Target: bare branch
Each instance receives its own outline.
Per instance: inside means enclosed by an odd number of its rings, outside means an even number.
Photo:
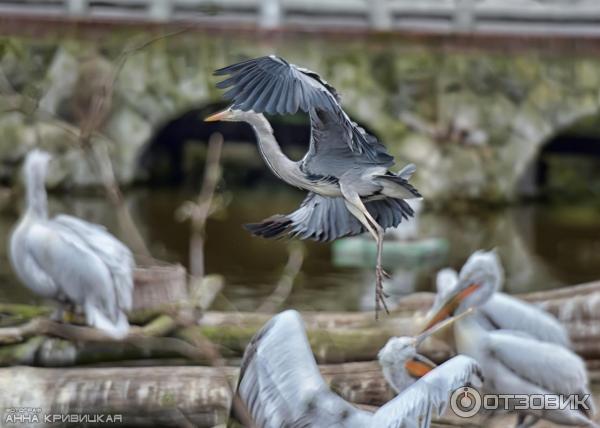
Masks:
[[[302,267],[304,258],[303,246],[296,242],[289,244],[289,256],[285,267],[283,273],[271,295],[265,300],[257,310],[257,312],[274,313],[288,298],[293,288],[294,282]]]

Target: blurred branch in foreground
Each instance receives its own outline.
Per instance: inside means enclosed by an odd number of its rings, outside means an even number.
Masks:
[[[114,89],[120,73],[129,57],[160,40],[180,34],[189,29],[185,28],[147,40],[130,47],[125,47],[119,56],[111,72],[107,74],[105,81],[100,84],[92,96],[87,107],[87,114],[80,121],[79,144],[87,154],[91,165],[96,167],[96,171],[102,182],[109,199],[117,209],[117,214],[122,231],[126,234],[128,243],[133,246],[134,253],[138,253],[146,258],[150,258],[151,254],[128,209],[117,181],[107,147],[105,145],[101,146],[98,140],[92,138],[97,131],[102,125],[108,116],[111,108]]]
[[[220,163],[223,141],[222,134],[216,133],[211,135],[209,139],[202,186],[196,201],[188,201],[182,204],[175,214],[176,220],[181,221],[191,220],[191,234],[189,248],[189,288],[192,301],[204,311],[208,309],[223,287],[223,279],[219,276],[205,276],[205,249],[206,223],[211,215],[220,208],[220,204],[215,197],[216,188],[222,176]]]
[[[206,223],[212,213],[219,208],[214,199],[215,191],[221,177],[221,173],[220,160],[222,151],[223,137],[219,132],[211,135],[209,139],[202,186],[196,202],[188,201],[181,206],[175,215],[179,221],[184,221],[189,219],[191,221],[192,235],[190,242],[190,267],[189,272],[192,278],[201,278],[205,275],[204,250],[204,246]]]
[[[290,295],[296,278],[300,272],[304,261],[304,248],[302,244],[297,242],[291,242],[288,246],[289,253],[288,260],[284,268],[283,273],[271,295],[261,304],[256,312],[270,313],[274,313],[280,308]]]
[[[218,207],[214,197],[216,188],[221,178],[221,170],[220,163],[223,141],[223,136],[219,133],[214,133],[209,139],[202,186],[196,202],[189,201],[181,206],[176,215],[177,219],[181,221],[189,219],[191,221],[192,235],[190,239],[190,283],[191,301],[200,302],[201,310],[207,310],[223,285],[222,281],[218,282],[210,282],[205,275],[205,258],[204,253],[206,226],[209,217]],[[198,329],[187,329],[186,340],[203,349],[207,349],[210,364],[225,375],[225,362],[217,346]],[[255,427],[252,419],[245,405],[239,398],[232,387],[228,384],[230,389],[231,405],[235,412],[242,421],[245,427]]]

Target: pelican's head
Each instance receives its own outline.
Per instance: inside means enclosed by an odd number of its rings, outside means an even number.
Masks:
[[[27,185],[35,183],[44,183],[49,163],[52,158],[48,152],[38,149],[34,149],[27,154],[24,165],[24,173],[25,181]]]
[[[257,119],[255,118],[261,114],[250,111],[245,111],[229,107],[229,108],[211,115],[205,118],[204,121],[209,122],[219,121],[236,122],[247,122],[251,123]]]
[[[394,337],[389,339],[385,346],[378,352],[378,359],[382,366],[399,364],[409,360],[417,355],[415,338],[410,337]]]
[[[417,339],[412,337],[392,337],[378,353],[378,358],[384,376],[389,385],[398,393],[432,370],[435,366],[431,361],[417,353]]]
[[[432,335],[447,327],[459,319],[469,314],[465,313],[459,316],[447,318],[448,319],[434,325],[429,329],[414,337],[396,337],[390,338],[386,344],[378,353],[378,359],[381,366],[384,376],[393,389],[398,393],[410,385],[436,367],[434,363],[417,352],[418,346]]]
[[[454,288],[443,298],[435,303],[430,312],[430,317],[424,329],[427,329],[449,317],[464,313],[467,309],[477,307],[483,305],[492,297],[495,292],[500,290],[504,276],[502,267],[499,259],[495,251],[476,251],[469,258],[461,270]]]

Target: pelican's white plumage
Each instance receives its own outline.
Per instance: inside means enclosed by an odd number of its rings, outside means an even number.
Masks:
[[[34,149],[26,158],[24,170],[27,195],[27,209],[11,236],[9,252],[12,265],[19,279],[34,292],[44,297],[81,306],[85,312],[86,322],[117,338],[126,336],[129,326],[125,312],[131,309],[133,286],[133,257],[130,250],[101,226],[89,223],[71,216],[61,215],[49,220],[47,212],[47,199],[44,182],[50,154]]]
[[[488,331],[483,328],[476,315],[456,322],[454,326],[458,352],[475,358],[481,365],[485,380],[484,387],[489,392],[497,394],[526,394],[561,395],[568,396],[573,394],[582,397],[591,396],[585,365],[581,358],[568,349],[553,343],[543,342],[534,338],[507,330]],[[590,417],[595,413],[593,401],[590,397],[585,401],[589,409],[581,408],[576,410],[566,409],[534,409],[522,411],[521,418],[527,415],[534,418],[542,418],[558,424],[597,427]]]
[[[479,367],[471,358],[459,356],[438,367],[410,386],[376,412],[372,413],[357,408],[331,391],[321,376],[306,335],[303,322],[297,311],[288,310],[272,318],[256,335],[247,347],[242,363],[238,388],[238,394],[246,405],[256,425],[263,428],[280,427],[335,427],[358,428],[427,427],[433,415],[443,410],[453,390],[470,382],[471,378],[478,373]]]
[[[494,250],[489,252],[478,250],[471,255],[461,270],[461,277],[484,278],[487,283],[482,286],[489,290],[492,294],[486,302],[479,306],[480,320],[483,326],[488,330],[504,329],[523,332],[539,340],[570,347],[570,341],[566,329],[553,315],[534,305],[499,291],[503,288],[504,276],[503,269],[498,256]],[[437,311],[442,303],[456,288],[458,284],[458,274],[453,269],[447,268],[438,272],[436,283],[437,293],[430,314]]]
[[[517,394],[574,395],[585,396],[590,394],[585,363],[564,344],[568,344],[566,332],[556,319],[538,308],[509,296],[497,293],[502,281],[502,268],[495,252],[477,252],[472,255],[462,268],[457,282],[451,291],[442,291],[443,297],[437,300],[426,329],[448,316],[456,316],[470,308],[477,308],[476,314],[454,322],[454,338],[457,352],[472,357],[481,364],[485,381],[484,386],[487,391],[497,394]],[[594,413],[593,402],[590,398],[586,402],[590,409],[544,409],[520,410],[519,421],[524,423],[526,417],[533,418],[533,422],[540,418],[565,425],[597,426],[589,417]]]

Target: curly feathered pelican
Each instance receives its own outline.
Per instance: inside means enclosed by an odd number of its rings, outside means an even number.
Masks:
[[[381,260],[384,229],[397,225],[415,214],[404,199],[419,198],[420,194],[407,182],[416,169],[411,163],[395,174],[388,169],[395,163],[393,158],[379,141],[351,120],[343,110],[336,90],[316,73],[289,63],[281,58],[272,55],[245,61],[217,70],[214,75],[229,75],[227,79],[218,84],[219,89],[230,88],[223,96],[233,101],[229,109],[206,118],[206,120],[241,121],[249,123],[256,133],[260,151],[269,168],[283,181],[309,192],[299,209],[290,214],[273,216],[259,223],[248,225],[248,229],[254,234],[268,238],[289,236],[320,241],[328,241],[369,231],[377,243],[376,294],[376,309],[385,304],[382,283],[384,273]],[[311,125],[310,147],[304,158],[296,162],[285,156],[274,137],[272,128],[263,114],[294,114],[301,110],[309,114]]]
[[[560,400],[577,398],[568,405],[529,408],[518,408],[518,427],[530,427],[542,418],[563,426],[575,426],[600,427],[592,420],[595,410],[584,361],[567,347],[569,341],[563,327],[549,314],[540,309],[508,296],[498,299],[498,290],[502,282],[502,268],[495,252],[476,251],[468,260],[462,268],[454,285],[440,288],[442,295],[431,309],[425,331],[449,317],[455,317],[466,311],[475,309],[474,315],[458,320],[454,325],[455,346],[458,353],[470,356],[480,363],[485,379],[484,388],[492,394],[537,394]]]
[[[129,326],[125,312],[131,309],[133,285],[133,257],[130,250],[103,227],[64,214],[48,219],[45,180],[47,169],[51,156],[46,152],[35,150],[27,155],[24,168],[27,209],[11,236],[9,252],[12,265],[19,279],[36,294],[64,303],[80,306],[84,311],[87,323],[117,338],[123,337],[127,334]]]
[[[403,427],[412,428],[429,428],[433,416],[443,413],[452,391],[473,381],[480,382],[480,366],[472,359],[465,356],[457,356],[437,367],[416,356],[415,347],[435,330],[414,338],[393,338],[381,351],[379,357],[386,378],[399,394],[374,413],[357,408],[332,391],[322,377],[311,350],[300,314],[291,309],[274,316],[253,338],[246,349],[242,362],[237,391],[238,396],[246,406],[255,424],[261,428],[300,427],[362,428],[366,427],[383,428]]]

